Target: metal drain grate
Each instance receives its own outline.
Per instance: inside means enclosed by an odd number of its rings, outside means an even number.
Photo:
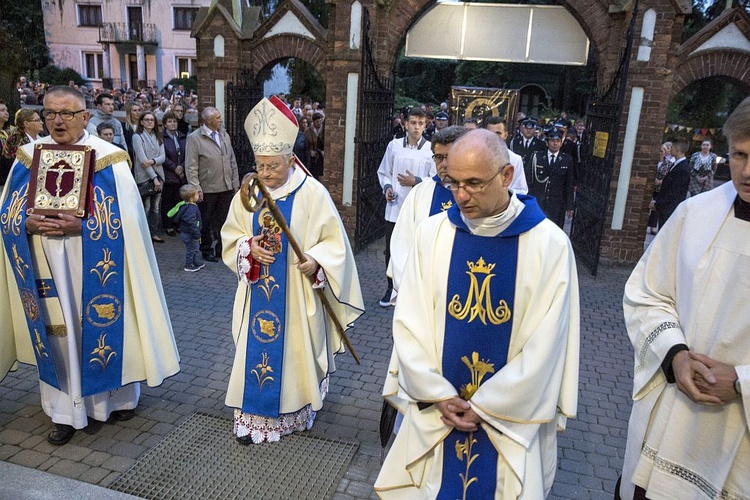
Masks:
[[[149,499],[222,499],[243,498],[264,499],[301,498],[322,499],[332,497],[348,465],[358,448],[358,444],[334,440],[298,433],[283,437],[280,442],[244,446],[237,443],[232,433],[232,423],[229,419],[201,413],[196,413],[167,436],[111,485],[110,489]]]

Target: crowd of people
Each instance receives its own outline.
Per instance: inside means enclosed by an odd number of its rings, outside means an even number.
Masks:
[[[648,233],[654,235],[664,225],[680,203],[689,197],[693,197],[705,192],[709,191],[715,187],[714,176],[720,164],[726,163],[727,159],[712,152],[713,142],[709,139],[703,140],[700,145],[700,149],[688,157],[689,151],[687,142],[682,139],[676,139],[662,144],[655,179],[655,187],[651,203],[648,224]]]
[[[42,407],[54,424],[47,441],[56,446],[67,444],[90,421],[125,421],[135,416],[142,381],[153,387],[179,371],[179,359],[153,246],[178,233],[185,246],[185,271],[194,272],[219,259],[238,276],[230,329],[236,348],[225,403],[234,410],[233,434],[240,445],[277,441],[287,434],[311,428],[326,396],[337,357],[348,343],[346,331],[365,311],[356,264],[337,206],[316,176],[323,175],[324,108],[277,96],[259,101],[243,123],[255,157],[255,172],[240,179],[232,145],[217,108],[205,107],[195,128],[186,122],[183,101],[161,100],[155,108],[135,99],[126,103],[124,124],[112,117],[117,105],[114,93],[97,93],[90,118],[84,94],[70,85],[46,89],[41,111],[23,107],[16,116],[16,127],[3,135],[3,154],[12,158],[0,207],[0,323],[10,326],[0,338],[0,373],[5,374],[19,361],[38,366]],[[575,256],[562,225],[571,212],[584,125],[560,116],[547,128],[531,117],[517,116],[513,124],[495,116],[451,125],[447,108],[434,114],[416,105],[403,116],[403,132],[395,130],[377,173],[385,197],[387,290],[379,305],[395,308],[391,326],[394,346],[383,393],[393,424],[380,427],[393,440],[374,488],[382,498],[542,498],[549,494],[557,468],[557,434],[577,412],[579,356],[579,296]],[[725,283],[750,272],[750,97],[731,115],[725,126],[732,182],[708,193],[717,161],[708,141],[688,160],[685,142],[663,145],[655,204],[660,232],[631,275],[624,293],[625,322],[635,350],[634,404],[618,498],[673,498],[676,492],[741,499],[749,496],[750,347],[738,289]],[[85,157],[91,166],[88,183],[66,180]],[[9,122],[7,106],[0,102],[0,126]],[[704,454],[697,453],[686,434],[697,436]]]
[[[193,89],[186,90],[183,84],[174,85],[170,84],[161,89],[155,86],[147,86],[137,89],[123,87],[112,89],[105,89],[86,84],[78,85],[73,80],[67,84],[83,94],[87,109],[94,109],[97,96],[102,93],[112,94],[112,99],[115,110],[123,110],[128,102],[136,102],[145,110],[156,110],[160,107],[173,105],[178,102],[183,104],[188,111],[197,113],[198,105],[198,96]],[[36,81],[27,81],[26,76],[21,76],[16,84],[21,104],[32,106],[41,105],[49,85],[45,83]]]

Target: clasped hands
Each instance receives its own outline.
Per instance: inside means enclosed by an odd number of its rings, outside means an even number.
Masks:
[[[82,232],[82,223],[81,219],[69,214],[61,213],[56,216],[48,216],[36,214],[28,215],[26,219],[26,232],[33,234],[48,237],[79,236]]]
[[[274,253],[264,248],[260,245],[260,241],[265,237],[263,235],[259,235],[252,238],[250,246],[252,258],[262,264],[270,265],[275,261]],[[302,273],[307,276],[313,276],[319,267],[317,261],[307,254],[302,254],[305,256],[306,260],[302,262],[296,261],[295,264]]]
[[[689,397],[695,403],[713,406],[725,405],[735,400],[738,396],[734,389],[734,381],[738,378],[734,366],[719,362],[707,356],[687,351],[679,351],[672,360],[672,367],[679,390]]]
[[[440,412],[443,423],[458,430],[465,432],[477,431],[480,423],[482,420],[473,409],[469,403],[456,395],[450,399],[434,403]]]

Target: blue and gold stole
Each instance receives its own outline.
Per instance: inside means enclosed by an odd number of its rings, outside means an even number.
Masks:
[[[462,219],[457,205],[448,210],[448,217],[456,227],[449,272],[442,368],[443,376],[453,384],[462,399],[469,400],[484,382],[500,371],[507,361],[514,307],[519,235],[527,231],[545,218],[532,197],[519,196],[525,207],[507,229],[495,237],[473,236]],[[498,452],[481,426],[478,431],[464,432],[454,429],[444,440],[442,485],[438,495],[439,499],[474,498],[481,499],[494,498],[496,486]]]
[[[447,210],[454,205],[454,199],[451,191],[442,186],[442,181],[437,174],[431,178],[436,183],[433,193],[430,209],[429,216],[437,214]]]
[[[82,222],[82,298],[81,383],[83,397],[121,387],[123,359],[123,311],[124,289],[122,277],[124,262],[124,246],[114,175],[110,164],[121,160],[110,155],[97,161],[91,188],[90,213]],[[60,300],[41,247],[35,244],[37,264],[35,269],[28,235],[25,230],[30,158],[21,152],[18,156],[19,163],[14,167],[7,196],[0,214],[0,222],[5,250],[15,271],[14,275],[21,298],[41,380],[57,389],[67,390],[61,386],[50,349],[48,335],[74,335],[62,324],[47,324],[50,320],[63,322]]]
[[[265,206],[253,218],[253,235],[265,235],[262,245],[275,254],[275,260],[271,265],[262,264],[258,281],[251,286],[251,296],[245,364],[245,378],[242,408],[242,412],[276,418],[279,414],[284,347],[284,331],[286,324],[288,246],[288,241],[269,209]],[[291,228],[291,217],[295,194],[306,181],[306,177],[301,184],[288,195],[275,201],[287,223]]]

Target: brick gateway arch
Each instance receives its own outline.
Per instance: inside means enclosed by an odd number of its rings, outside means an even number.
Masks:
[[[676,67],[671,91],[669,96],[670,100],[694,81],[712,77],[724,77],[740,88],[744,94],[750,95],[750,16],[738,7],[723,13],[698,33],[679,46],[676,55]]]
[[[326,81],[326,165],[323,179],[339,209],[351,238],[356,232],[358,212],[369,209],[358,200],[356,158],[365,145],[358,142],[357,111],[362,89],[365,48],[362,34],[365,12],[369,14],[369,38],[374,71],[386,90],[391,81],[394,63],[407,31],[436,0],[329,0],[329,29],[323,29],[298,0],[284,0],[270,18],[263,23],[258,9],[243,7],[239,0],[215,0],[211,7],[201,10],[192,29],[198,50],[199,93],[202,105],[223,105],[226,97],[224,87],[242,69],[256,71],[274,60],[286,57],[297,57],[313,65]],[[601,257],[611,261],[634,261],[641,255],[656,162],[669,98],[685,79],[677,69],[679,40],[685,16],[691,12],[690,0],[640,0],[634,26],[635,45],[629,60],[629,70],[623,93],[623,105],[619,120],[619,141],[611,146],[614,166],[607,202],[606,218],[600,245]],[[591,41],[597,64],[597,82],[602,91],[610,86],[618,69],[626,34],[635,3],[627,0],[570,0],[562,3],[577,20]],[[221,37],[222,51],[217,52],[217,37]],[[748,76],[736,75],[739,81],[746,82]]]

